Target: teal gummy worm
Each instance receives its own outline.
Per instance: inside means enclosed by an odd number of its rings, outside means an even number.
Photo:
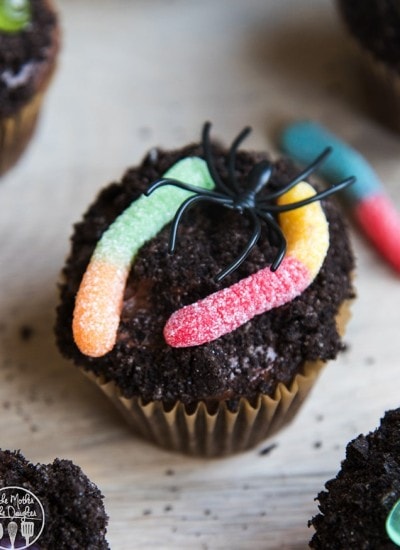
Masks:
[[[324,149],[328,147],[332,147],[332,152],[322,165],[318,167],[318,172],[327,182],[332,183],[350,176],[356,176],[356,182],[342,191],[342,196],[362,230],[378,251],[396,270],[400,273],[400,217],[395,207],[385,191],[383,185],[374,169],[361,154],[321,125],[313,121],[298,121],[286,126],[281,133],[279,140],[281,149],[299,163],[306,165],[312,160]]]
[[[322,165],[318,167],[318,173],[329,182],[344,179],[350,176],[355,176],[356,180],[352,185],[343,190],[341,195],[351,206],[368,197],[383,192],[383,187],[376,173],[370,165],[361,154],[318,123],[311,121],[299,121],[285,127],[280,137],[280,145],[283,150],[301,164],[307,164],[319,154],[325,147],[331,147],[332,151]]]

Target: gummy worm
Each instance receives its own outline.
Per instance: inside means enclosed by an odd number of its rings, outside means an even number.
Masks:
[[[94,251],[80,285],[76,298],[72,324],[74,340],[81,352],[92,357],[101,357],[114,347],[122,308],[124,291],[130,269],[138,250],[172,220],[179,206],[192,194],[188,191],[167,185],[149,197],[142,195],[129,206],[110,226],[103,234]],[[204,160],[197,157],[190,157],[178,161],[164,174],[164,178],[174,179],[210,190],[214,188],[214,183]]]
[[[355,183],[343,190],[343,198],[350,208],[353,216],[366,236],[381,255],[396,271],[400,273],[400,216],[393,203],[387,194],[376,172],[361,154],[321,125],[312,121],[298,121],[287,126],[281,133],[280,142],[282,149],[300,163],[306,165],[315,158],[315,154],[323,147],[332,146],[333,152],[323,165],[319,166],[318,171],[329,183],[351,173],[356,179]]]
[[[320,203],[315,202],[295,210],[284,212],[279,215],[279,223],[287,241],[287,253],[278,270],[273,273],[268,266],[228,287],[214,293],[199,301],[179,309],[171,315],[164,328],[164,337],[167,343],[174,347],[185,347],[199,345],[212,341],[234,330],[256,316],[290,301],[300,294],[311,284],[321,267],[329,246],[329,236],[328,223]],[[301,182],[278,199],[278,204],[282,205],[306,199],[316,194],[314,190],[308,183]]]
[[[20,0],[16,3],[15,0],[2,0],[0,4],[0,31],[10,33],[16,33],[23,30],[30,22],[32,15],[31,2],[28,0]]]

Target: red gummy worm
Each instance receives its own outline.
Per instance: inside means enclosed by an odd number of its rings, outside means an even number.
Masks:
[[[272,272],[268,266],[261,270],[229,287],[210,295],[194,304],[179,309],[170,317],[164,329],[164,336],[167,343],[174,347],[185,347],[202,344],[215,339],[234,330],[257,315],[283,304],[299,295],[310,282],[310,272],[304,264],[294,257],[285,257],[278,271]]]
[[[400,217],[389,198],[382,194],[370,196],[362,200],[354,207],[354,214],[363,230],[384,258],[400,273]]]

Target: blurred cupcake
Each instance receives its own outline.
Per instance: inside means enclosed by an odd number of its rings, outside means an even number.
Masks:
[[[346,457],[337,476],[326,483],[325,488],[318,496],[320,513],[309,522],[317,530],[310,543],[311,548],[323,550],[351,549],[380,550],[395,550],[400,544],[400,408],[386,413],[379,428],[365,436],[361,435],[348,444],[346,450]]]
[[[29,142],[35,129],[43,98],[56,64],[60,33],[56,14],[50,0],[3,0],[0,4],[0,175],[13,166],[17,161]]]
[[[393,129],[399,132],[400,128],[400,0],[371,0],[367,2],[360,0],[336,0],[339,10],[348,31],[353,38],[361,63],[365,80],[364,91],[376,116]]]
[[[315,201],[315,190],[305,182],[294,186],[297,173],[287,160],[271,163],[263,153],[237,151],[248,130],[238,136],[229,151],[209,141],[210,125],[205,124],[202,145],[193,144],[172,152],[153,149],[138,167],[128,170],[120,183],[114,183],[101,192],[80,223],[75,226],[72,251],[64,270],[56,327],[59,349],[103,388],[141,435],[167,448],[207,456],[218,456],[249,449],[290,421],[309,392],[323,364],[343,348],[340,334],[347,319],[348,302],[353,298],[352,282],[353,258],[344,222],[333,201]],[[314,201],[300,209],[288,205],[299,201]],[[191,214],[181,216],[188,206]]]
[[[57,459],[51,464],[32,464],[17,451],[0,450],[0,498],[2,514],[0,512],[0,548],[30,548],[39,550],[105,550],[109,549],[105,536],[108,519],[104,510],[103,497],[98,488],[86,476],[79,467],[68,460]]]

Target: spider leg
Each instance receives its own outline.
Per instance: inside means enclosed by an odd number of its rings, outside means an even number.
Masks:
[[[240,193],[240,189],[237,180],[235,172],[236,154],[238,149],[240,145],[249,134],[251,131],[251,127],[245,127],[238,135],[232,143],[229,152],[228,163],[228,167],[229,181],[232,183],[234,190]]]
[[[196,195],[190,197],[183,202],[177,211],[173,220],[172,223],[169,241],[169,245],[168,250],[171,254],[175,251],[177,238],[177,233],[178,227],[182,217],[186,210],[187,210],[197,203],[200,202],[208,202],[222,205],[226,206],[230,206],[233,201],[229,198],[225,198],[221,196],[208,196]]]
[[[270,270],[273,272],[277,270],[281,263],[285,255],[287,246],[286,238],[285,237],[280,226],[274,218],[269,212],[264,212],[263,210],[257,209],[257,213],[268,225],[274,232],[274,234],[277,238],[278,251],[271,265]]]
[[[291,189],[301,181],[308,177],[311,173],[315,171],[318,167],[326,158],[332,151],[332,147],[327,147],[315,160],[291,181],[285,186],[278,190],[267,195],[260,203],[263,203],[274,199],[280,196],[285,193]]]
[[[215,167],[214,162],[212,157],[210,139],[209,135],[210,133],[211,123],[207,121],[204,125],[202,135],[202,140],[205,158],[209,171],[217,187],[226,194],[231,197],[234,195],[233,191],[226,186],[220,177]]]
[[[153,183],[144,193],[147,197],[148,196],[161,187],[171,185],[194,193],[201,194],[213,197],[222,197],[224,196],[211,190],[202,188],[173,179],[167,178],[163,178]]]
[[[266,205],[262,200],[259,204],[267,209],[271,212],[283,212],[288,211],[305,206],[313,202],[321,200],[339,191],[355,182],[356,178],[352,176],[333,186],[306,199],[292,203],[288,204],[278,205],[274,204],[270,204]]]
[[[268,223],[266,223],[266,229],[267,237],[271,245],[275,246],[279,246],[280,244],[280,240],[277,233],[274,228]]]
[[[251,236],[243,250],[240,255],[235,258],[235,260],[224,269],[215,276],[215,281],[220,282],[224,278],[230,274],[235,270],[242,264],[256,244],[259,239],[261,232],[261,225],[255,213],[251,210],[246,210],[250,215],[252,219],[253,223],[253,231]]]

